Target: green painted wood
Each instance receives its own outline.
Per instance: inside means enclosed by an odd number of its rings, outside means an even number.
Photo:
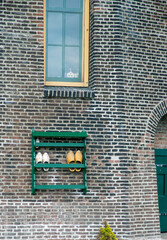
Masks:
[[[83,185],[37,185],[36,184],[35,189],[83,189],[86,187]]]
[[[65,147],[69,148],[70,146],[70,148],[75,147],[73,148],[79,147],[77,148],[82,147],[80,148],[84,147],[84,144],[82,143],[63,143],[65,142],[59,143],[52,143],[46,142],[42,142],[40,143],[36,143],[35,146],[38,147],[61,147],[65,148],[63,147],[67,148]]]
[[[87,192],[87,175],[86,174],[87,168],[86,166],[83,170],[83,183],[85,187],[83,193],[86,194]],[[86,138],[82,141],[84,142],[83,155],[83,163],[86,164]]]
[[[35,164],[35,168],[84,168],[87,166],[84,164]]]
[[[155,149],[155,155],[156,157],[163,156],[167,156],[167,149]]]
[[[167,232],[166,227],[167,220],[167,216],[166,215],[162,215],[161,217],[160,215],[160,221],[161,225],[160,223],[161,227],[160,225],[161,229],[161,232]]]
[[[35,140],[32,135],[32,194],[35,194],[35,165],[34,167],[35,161]]]
[[[86,158],[86,140],[87,134],[85,131],[81,132],[36,132],[33,128],[32,131],[32,194],[35,194],[35,190],[38,189],[82,189],[84,194],[86,194],[87,190],[87,180],[86,171],[87,167]],[[35,185],[35,169],[38,168],[82,168],[83,170],[83,185]],[[83,152],[83,163],[81,164],[36,164],[35,159],[35,153],[37,146],[38,148],[43,147],[49,147],[47,148],[54,147],[64,147],[66,148],[71,147],[75,147],[82,148]],[[42,138],[40,137],[51,138],[55,138],[55,142],[53,143],[47,142],[42,142],[36,143],[36,138]],[[77,143],[69,142],[71,143],[67,143],[62,140],[67,138],[78,139],[82,140],[82,142]],[[60,141],[60,138],[62,142],[57,142],[56,141],[57,138]]]
[[[72,9],[69,8],[67,11],[67,9],[59,8],[54,8],[56,9],[51,8],[47,8],[47,11],[52,12],[56,12],[71,13],[78,13],[82,14],[83,11],[79,9],[70,8]]]
[[[155,152],[155,161],[157,172],[157,178],[158,196],[159,207],[160,219],[160,224],[161,232],[166,232],[167,230],[167,149],[156,149]]]
[[[167,164],[167,157],[165,156],[157,156],[156,160],[156,164],[163,164],[163,165]]]
[[[59,132],[47,131],[49,132],[45,131],[46,132],[32,130],[32,136],[35,137],[49,137],[47,138],[51,137],[64,138],[85,138],[87,137],[87,133],[85,131],[79,132]]]

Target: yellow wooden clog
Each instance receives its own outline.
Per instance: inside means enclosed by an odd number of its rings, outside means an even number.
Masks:
[[[79,149],[75,154],[75,163],[78,164],[82,164],[82,160],[83,158],[82,153]],[[82,171],[81,170],[81,168],[75,170],[78,172]]]
[[[70,150],[66,155],[67,164],[74,164],[75,162],[74,154],[73,151]],[[70,172],[74,172],[75,170],[75,168],[69,168],[69,169]]]

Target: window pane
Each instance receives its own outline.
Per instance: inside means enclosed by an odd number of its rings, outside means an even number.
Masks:
[[[62,14],[60,13],[48,12],[48,44],[62,44]]]
[[[62,8],[63,6],[63,0],[48,0],[48,5],[49,7],[53,7]]]
[[[62,77],[62,47],[56,46],[49,46],[48,49],[48,64],[47,62],[48,70],[48,77]]]
[[[80,8],[80,4],[81,6],[80,1],[80,0],[66,0],[66,8]]]
[[[66,14],[66,18],[65,27],[66,25],[65,32],[65,43],[71,45],[78,45],[79,43],[79,16],[80,18],[79,14]]]
[[[79,76],[79,48],[77,47],[66,47],[65,50],[65,77],[68,78],[78,78]]]

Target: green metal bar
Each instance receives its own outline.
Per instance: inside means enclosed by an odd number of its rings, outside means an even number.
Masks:
[[[37,185],[36,184],[35,189],[83,189],[86,187],[83,185]]]
[[[86,167],[83,169],[83,180],[84,188],[83,193],[86,194],[87,192],[87,174],[86,176],[87,167]],[[84,166],[87,166],[86,159],[86,139],[83,140],[84,145],[83,152],[83,163],[86,165]]]
[[[35,163],[35,140],[33,136],[32,137],[32,194],[35,194],[35,165],[34,167]]]
[[[84,147],[84,144],[82,143],[53,143],[45,142],[41,142],[39,143],[35,143],[35,147]]]
[[[35,164],[35,168],[85,168],[86,167],[85,164]]]
[[[87,133],[85,131],[79,132],[48,132],[50,131],[46,132],[33,131],[32,134],[35,137],[55,137],[60,138],[58,137],[63,138],[85,138],[87,137]]]

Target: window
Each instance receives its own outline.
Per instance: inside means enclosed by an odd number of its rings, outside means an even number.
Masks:
[[[69,86],[88,87],[88,62],[89,28],[89,0],[44,0],[45,12],[45,85],[52,86]]]

